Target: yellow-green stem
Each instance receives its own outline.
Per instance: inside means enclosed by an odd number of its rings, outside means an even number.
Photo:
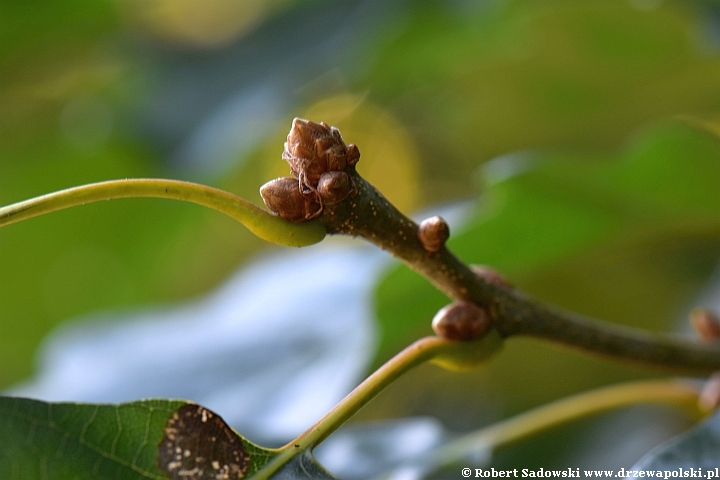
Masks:
[[[183,181],[160,179],[125,179],[102,182],[75,187],[41,196],[0,208],[0,227],[54,211],[98,201],[121,198],[150,197],[180,200],[198,204],[211,208],[226,214],[243,224],[253,233],[262,239],[285,246],[304,246],[316,243],[325,237],[325,228],[317,221],[295,224],[282,219],[229,192],[198,184]]]
[[[589,415],[612,409],[639,403],[664,403],[682,407],[699,418],[706,412],[701,411],[698,405],[699,390],[689,383],[676,380],[662,380],[660,381],[641,381],[606,387],[583,393],[559,400],[490,426],[455,440],[438,451],[437,458],[440,465],[449,464],[459,460],[480,449],[490,452],[498,447],[518,440],[555,426]]]
[[[268,479],[294,457],[316,446],[347,421],[382,390],[400,376],[416,366],[421,364],[448,350],[452,350],[462,342],[455,342],[433,337],[425,337],[415,342],[400,352],[372,374],[349,394],[339,403],[305,432],[282,448],[276,457],[253,476],[253,480],[261,480]]]

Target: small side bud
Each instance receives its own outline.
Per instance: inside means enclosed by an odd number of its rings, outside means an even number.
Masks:
[[[282,177],[265,183],[260,189],[260,193],[263,200],[267,207],[272,211],[278,214],[282,218],[294,222],[300,222],[317,217],[322,211],[322,207],[318,202],[315,193],[304,194],[300,191],[297,180],[289,177]]]
[[[324,203],[330,205],[335,204],[345,199],[351,192],[353,188],[351,179],[345,172],[332,171],[322,174],[318,183],[317,191]]]
[[[449,237],[450,233],[449,227],[445,220],[439,216],[433,216],[422,221],[419,226],[418,237],[424,249],[429,252],[436,252],[440,250]]]
[[[702,390],[698,399],[698,404],[701,410],[708,412],[715,410],[720,404],[720,372],[716,372],[709,377]]]
[[[513,285],[509,282],[506,279],[501,273],[494,269],[488,266],[484,265],[470,265],[470,269],[479,277],[480,277],[489,283],[498,287],[509,289],[513,289]]]
[[[346,162],[348,166],[353,166],[357,164],[360,158],[360,152],[358,148],[355,144],[350,144],[347,146],[346,157]]]
[[[491,324],[490,316],[486,310],[472,302],[462,301],[456,301],[438,311],[432,322],[432,328],[439,337],[451,340],[473,340],[479,338],[487,331]]]
[[[691,324],[703,341],[710,342],[714,342],[720,340],[720,319],[712,312],[706,309],[697,307],[690,312],[690,320]]]

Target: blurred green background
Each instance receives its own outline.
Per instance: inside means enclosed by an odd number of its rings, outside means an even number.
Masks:
[[[358,169],[404,211],[412,212],[444,202],[480,199],[468,223],[454,233],[451,245],[468,262],[489,263],[505,271],[516,284],[540,298],[603,319],[658,330],[674,330],[717,265],[720,248],[720,12],[720,2],[639,0],[574,1],[452,1],[132,0],[0,1],[0,205],[71,186],[114,178],[159,176],[205,182],[260,203],[257,187],[289,170],[279,156],[294,115],[338,125],[347,142],[357,143],[363,155]],[[158,200],[128,200],[84,206],[4,228],[0,232],[0,389],[32,375],[34,355],[44,336],[59,322],[94,312],[173,302],[209,291],[251,256],[270,248],[225,217],[194,206]],[[438,415],[451,429],[463,430],[585,388],[652,373],[525,340],[514,341],[489,369],[453,376],[428,366],[406,377],[360,415],[366,419],[418,414]],[[381,334],[376,364],[429,329],[429,318],[446,300],[403,267],[393,268],[379,281],[375,303]],[[494,405],[494,415],[473,406],[485,402]]]

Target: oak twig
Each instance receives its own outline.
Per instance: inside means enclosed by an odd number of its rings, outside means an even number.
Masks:
[[[503,337],[523,335],[536,337],[604,356],[695,374],[706,374],[720,369],[720,349],[714,346],[687,341],[597,321],[541,303],[518,290],[490,283],[476,274],[443,245],[437,252],[427,251],[418,238],[418,225],[400,212],[352,167],[346,170],[354,184],[354,194],[334,205],[327,205],[321,218],[329,234],[343,234],[362,237],[392,254],[423,275],[450,298],[474,302],[490,311],[496,328]]]

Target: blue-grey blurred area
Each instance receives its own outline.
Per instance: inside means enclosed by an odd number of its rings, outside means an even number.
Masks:
[[[140,398],[178,398],[191,400],[221,413],[225,419],[249,437],[265,444],[281,444],[300,434],[345,396],[361,378],[373,351],[373,335],[369,297],[373,279],[382,261],[379,253],[366,248],[325,247],[287,253],[257,260],[208,296],[175,307],[109,315],[70,324],[52,334],[42,351],[40,370],[36,378],[13,388],[5,393],[55,401],[76,401],[101,403],[131,401]]]
[[[714,414],[705,420],[693,430],[685,433],[653,449],[632,467],[631,471],[678,471],[678,476],[682,471],[687,471],[689,476],[693,474],[697,476],[711,476],[715,474],[718,463],[718,446],[720,446],[720,436],[718,430],[718,415]],[[630,478],[634,473],[629,473],[625,478]]]
[[[227,2],[216,9],[217,21],[236,22],[237,33],[218,40],[213,30],[197,32],[197,37],[189,35],[181,40],[192,44],[183,48],[176,43],[143,44],[143,57],[153,78],[152,97],[135,112],[139,121],[138,133],[161,149],[170,165],[189,178],[212,178],[235,166],[238,160],[263,143],[274,129],[305,104],[319,97],[346,91],[362,66],[353,53],[359,44],[365,44],[371,39],[373,31],[400,12],[400,2],[351,1],[347,2],[255,2],[243,7]],[[257,11],[261,25],[252,25],[244,10],[271,9],[273,3],[286,4],[272,15]],[[192,12],[188,12],[187,24],[195,23]],[[238,17],[233,19],[222,18],[229,14]],[[187,5],[190,10],[203,7]]]
[[[204,182],[261,204],[259,185],[290,172],[280,156],[293,116],[336,124],[347,143],[357,143],[362,156],[357,169],[403,211],[437,213],[443,203],[464,200],[475,206],[472,220],[451,223],[451,245],[463,259],[491,260],[521,288],[542,299],[596,317],[658,331],[677,330],[688,309],[718,295],[707,283],[720,255],[716,163],[720,125],[720,6],[716,0],[610,0],[606,1],[456,0],[207,0],[30,0],[23,2],[0,1],[0,205],[4,205],[71,186],[114,178],[167,177]],[[0,229],[0,389],[51,399],[118,401],[147,396],[182,396],[217,410],[252,440],[279,442],[311,423],[380,362],[429,330],[430,317],[447,299],[410,272],[397,270],[386,256],[340,242],[291,253],[277,251],[218,213],[176,202],[134,199],[87,205]],[[580,390],[661,373],[610,363],[525,339],[512,342],[488,368],[459,375],[424,366],[400,379],[361,412],[357,421],[391,421],[340,433],[324,459],[350,478],[384,474],[370,464],[420,476],[417,460],[443,440]],[[567,427],[498,453],[490,462],[499,467],[629,466],[655,443],[688,425],[679,415],[655,411],[601,419]],[[612,432],[625,423],[634,431],[616,445]],[[624,453],[612,466],[600,450]]]

